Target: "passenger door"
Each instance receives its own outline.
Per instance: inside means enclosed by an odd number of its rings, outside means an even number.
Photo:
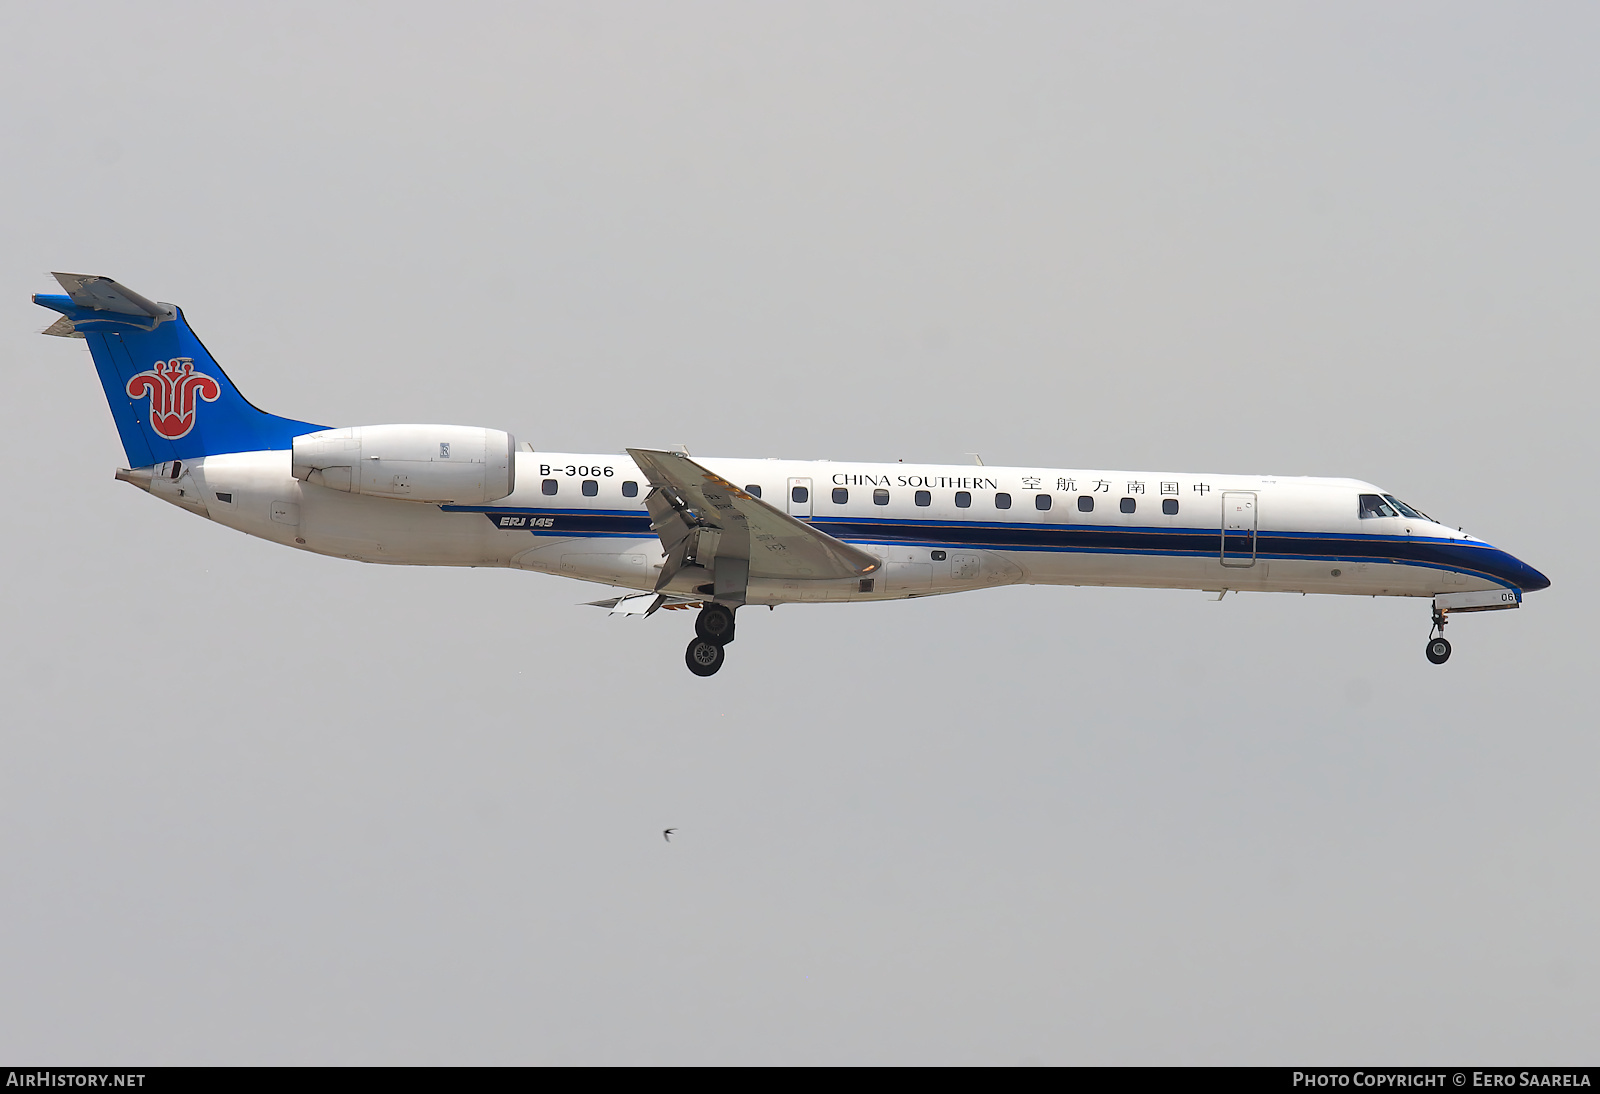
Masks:
[[[1256,561],[1258,518],[1257,492],[1228,491],[1222,493],[1222,518],[1220,560],[1223,566],[1242,568],[1254,566]]]

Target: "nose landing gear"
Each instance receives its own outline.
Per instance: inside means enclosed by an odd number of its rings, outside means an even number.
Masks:
[[[1451,644],[1443,636],[1447,619],[1445,610],[1435,607],[1433,611],[1433,626],[1425,651],[1428,660],[1435,665],[1444,664],[1451,656]]]
[[[725,646],[733,641],[735,629],[734,611],[725,605],[713,602],[702,606],[696,620],[696,637],[687,648],[685,658],[688,669],[697,676],[708,677],[719,671],[725,659]]]

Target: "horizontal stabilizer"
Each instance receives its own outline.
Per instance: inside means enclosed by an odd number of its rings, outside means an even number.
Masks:
[[[62,316],[40,333],[51,336],[83,339],[85,335],[77,331],[74,321],[66,316]]]
[[[85,275],[56,272],[51,275],[59,282],[74,304],[81,308],[104,312],[153,318],[170,318],[173,314],[173,308],[152,301],[107,277],[96,275]]]

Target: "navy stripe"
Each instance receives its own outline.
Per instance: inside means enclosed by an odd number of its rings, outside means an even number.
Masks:
[[[1006,551],[1025,551],[1219,558],[1221,549],[1221,529],[1121,527],[980,521],[954,522],[820,517],[811,523],[846,542],[931,546]],[[1370,562],[1417,566],[1475,574],[1511,588],[1544,588],[1549,582],[1522,562],[1486,544],[1419,537],[1308,532],[1264,531],[1257,535],[1256,556],[1263,560],[1297,560],[1348,563]],[[616,538],[648,538],[654,535],[648,515],[635,511],[444,505],[444,511],[484,513],[499,529],[510,525],[505,517],[540,518],[541,527],[510,527],[537,535]]]
[[[944,524],[933,522],[859,522],[832,518],[815,521],[839,538],[857,542],[924,543],[936,540],[943,545],[997,550],[1048,551],[1129,555],[1154,555],[1220,558],[1222,535],[1220,529],[1118,528],[1107,526],[974,523]],[[1409,565],[1474,574],[1508,587],[1531,589],[1547,587],[1548,580],[1508,554],[1486,544],[1428,538],[1329,533],[1268,531],[1257,534],[1257,558],[1333,562],[1370,562]],[[1230,537],[1230,555],[1242,537]]]

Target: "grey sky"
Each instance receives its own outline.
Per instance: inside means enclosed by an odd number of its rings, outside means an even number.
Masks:
[[[1583,4],[856,4],[156,4],[0,7],[0,357],[6,463],[0,768],[0,1059],[64,1063],[1153,1063],[1594,1062],[1600,1018],[1592,551],[1600,10]],[[82,345],[39,338],[50,269],[107,274],[185,313],[242,391],[267,410],[333,425],[434,420],[506,428],[541,448],[599,451],[686,442],[697,454],[928,460],[1362,476],[1522,557],[1554,580],[1521,611],[1461,619],[1447,667],[1426,664],[1424,602],[1021,587],[897,604],[753,611],[714,681],[685,673],[683,616],[628,623],[576,605],[604,590],[527,573],[374,567],[285,551],[193,518],[111,479],[123,456]]]

